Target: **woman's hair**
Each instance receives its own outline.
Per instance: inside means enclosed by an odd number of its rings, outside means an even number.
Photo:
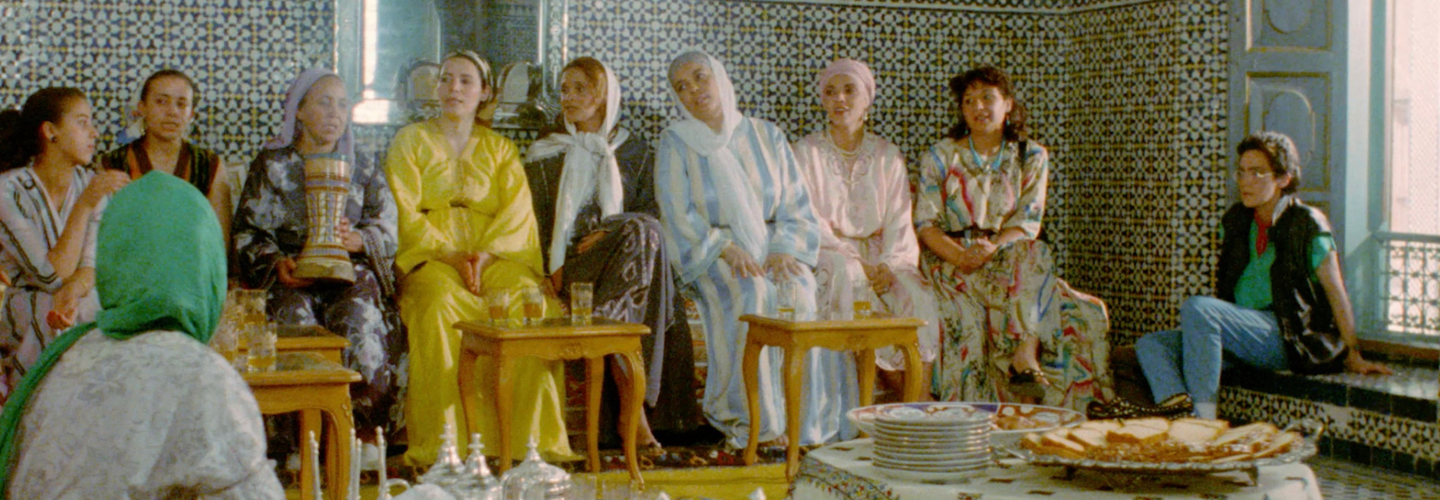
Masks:
[[[1291,194],[1297,191],[1301,178],[1301,164],[1298,151],[1291,138],[1284,134],[1272,131],[1260,131],[1249,135],[1242,140],[1237,147],[1237,159],[1249,151],[1255,151],[1263,155],[1276,175],[1287,175],[1291,176],[1291,181],[1281,190],[1282,194]]]
[[[982,84],[996,87],[1004,97],[1013,100],[1013,106],[1008,114],[1003,130],[1004,139],[1010,141],[1019,141],[1028,139],[1029,132],[1026,122],[1027,113],[1024,105],[1016,96],[1009,76],[1001,69],[991,66],[983,66],[968,71],[950,80],[950,89],[958,108],[963,104],[964,93],[974,84]],[[965,137],[971,133],[962,112],[958,123],[949,130],[948,137],[956,140]]]
[[[20,110],[8,109],[0,113],[0,172],[25,166],[36,156],[40,154],[43,148],[40,128],[46,121],[59,125],[65,113],[74,102],[85,99],[84,93],[77,89],[66,87],[49,87],[37,91],[29,96]]]
[[[589,56],[573,59],[562,68],[562,79],[564,72],[573,68],[579,70],[590,80],[592,85],[604,92],[608,92],[608,83],[605,72],[605,68],[601,62]],[[566,134],[565,119],[563,111],[558,113],[552,123],[540,132],[542,138],[551,134]],[[602,99],[599,112],[604,116],[611,111],[607,109],[607,100]]]
[[[194,81],[187,75],[183,72],[179,70],[167,68],[158,71],[150,75],[143,83],[140,99],[142,102],[146,100],[151,90],[152,84],[162,78],[171,77],[180,79],[188,85],[192,92],[193,96],[191,100],[193,110],[194,104],[200,100],[200,90]]]

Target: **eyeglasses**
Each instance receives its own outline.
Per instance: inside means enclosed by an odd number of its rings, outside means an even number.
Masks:
[[[1274,177],[1274,172],[1270,170],[1250,169],[1240,169],[1235,172],[1235,177],[1237,181],[1243,181],[1249,179],[1264,179]]]

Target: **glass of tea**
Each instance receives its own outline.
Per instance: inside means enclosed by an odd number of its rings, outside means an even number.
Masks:
[[[798,285],[791,280],[782,280],[777,285],[777,294],[778,318],[785,320],[792,321],[796,319],[795,311],[798,299]]]
[[[252,371],[269,371],[274,369],[276,362],[276,350],[277,332],[275,324],[266,322],[249,325],[246,330],[249,338],[247,355],[246,360],[248,369]]]
[[[593,314],[593,284],[589,282],[574,282],[569,286],[570,298],[570,307],[572,323],[583,324],[588,324]]]
[[[509,290],[497,287],[486,290],[486,302],[488,310],[489,318],[492,324],[498,325],[506,322],[508,318],[508,308]]]
[[[538,324],[542,317],[543,309],[544,295],[539,287],[528,287],[524,289],[524,300],[523,307],[525,319],[527,324],[532,325]]]
[[[854,319],[864,319],[872,317],[872,303],[873,295],[870,290],[870,284],[867,278],[863,275],[856,277],[852,285]]]

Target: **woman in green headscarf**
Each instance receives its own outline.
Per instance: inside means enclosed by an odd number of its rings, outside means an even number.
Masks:
[[[102,308],[95,322],[77,326],[58,337],[42,354],[5,406],[0,425],[0,486],[9,498],[284,498],[283,492],[266,460],[264,433],[257,405],[243,378],[206,345],[220,318],[226,282],[226,256],[218,222],[206,199],[183,180],[161,173],[149,173],[115,194],[98,232],[96,285]]]

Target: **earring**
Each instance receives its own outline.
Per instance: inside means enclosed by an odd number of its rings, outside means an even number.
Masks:
[[[58,137],[56,136],[51,136],[49,142],[53,143],[57,143],[58,141]]]

